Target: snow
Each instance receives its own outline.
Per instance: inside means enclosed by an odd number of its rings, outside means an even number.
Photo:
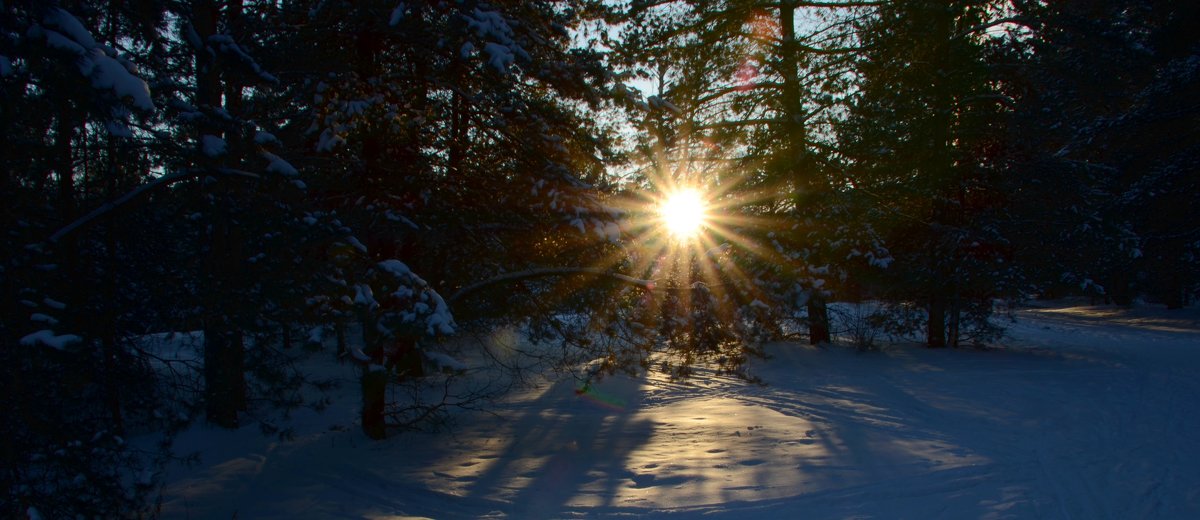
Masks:
[[[30,315],[30,320],[36,322],[44,323],[51,326],[58,324],[58,320],[48,315],[41,313],[34,313]]]
[[[341,392],[325,413],[297,413],[295,441],[261,437],[253,427],[227,432],[200,425],[180,436],[180,449],[200,451],[200,466],[172,469],[162,501],[165,518],[386,518],[542,518],[670,516],[688,518],[1199,518],[1200,443],[1194,442],[1200,412],[1200,310],[1168,312],[1148,307],[1129,309],[1063,303],[1019,310],[1009,337],[1001,348],[931,350],[912,345],[890,345],[881,352],[860,353],[845,346],[769,345],[772,360],[756,362],[750,370],[768,384],[761,386],[703,372],[689,382],[671,382],[657,375],[609,378],[584,388],[567,378],[515,393],[488,414],[461,414],[453,433],[406,433],[378,442],[367,441],[354,423],[359,404],[355,368],[326,361],[321,365],[344,379]]]
[[[262,157],[268,161],[268,165],[266,171],[279,174],[288,177],[295,177],[300,174],[290,163],[274,154],[267,152],[261,152]]]
[[[325,334],[325,328],[321,326],[313,327],[308,331],[307,341],[308,344],[318,345],[322,344]]]
[[[29,31],[31,35],[41,34],[45,36],[47,45],[54,48],[67,51],[78,56],[77,65],[82,75],[90,79],[92,86],[97,89],[110,90],[119,98],[129,98],[135,107],[147,111],[153,111],[155,107],[151,98],[149,88],[146,82],[134,75],[133,65],[125,60],[115,58],[116,52],[111,48],[99,45],[79,20],[65,10],[55,8],[49,10],[43,21],[50,29],[34,25]]]
[[[354,304],[364,306],[371,308],[378,306],[378,302],[374,298],[373,292],[370,286],[366,284],[355,284],[354,288],[355,290]]]
[[[515,60],[515,56],[512,50],[507,46],[491,42],[487,42],[482,50],[489,56],[487,63],[501,73],[507,72],[508,67],[512,65]]]
[[[506,73],[518,56],[524,60],[529,60],[530,56],[518,42],[513,39],[514,32],[511,24],[498,12],[475,8],[471,13],[465,16],[469,29],[473,31],[477,37],[484,41],[482,52],[488,56],[486,63],[501,73]],[[465,45],[459,52],[464,53],[466,49]]]
[[[106,129],[113,137],[132,138],[133,136],[132,131],[124,122],[116,120],[106,120],[104,123]]]
[[[79,20],[65,10],[54,8],[56,9],[50,9],[44,19],[45,24],[56,28],[70,36],[75,41],[88,48],[94,48],[99,46],[90,33],[82,24]]]
[[[204,335],[202,331],[189,331],[185,332],[154,333],[135,338],[134,347],[139,351],[148,354],[147,360],[150,366],[165,377],[184,378],[194,377],[203,370],[203,353]]]
[[[351,354],[355,360],[366,363],[371,361],[371,359],[361,348],[357,347],[351,347],[350,350]]]
[[[448,335],[454,334],[456,330],[454,321],[452,315],[448,306],[440,295],[433,291],[427,291],[423,294],[433,300],[434,306],[431,313],[426,319],[427,328],[426,333],[431,336],[439,334]]]
[[[394,27],[399,24],[405,14],[406,6],[402,1],[394,8],[390,15],[389,21],[389,25]]]
[[[344,239],[348,245],[353,247],[360,252],[365,254],[369,251],[366,246],[354,236],[348,236],[344,238]]]
[[[397,278],[402,279],[409,276],[415,276],[409,267],[401,261],[394,259],[388,259],[378,263],[379,268],[391,274]]]
[[[130,73],[124,64],[106,55],[99,49],[92,49],[91,54],[91,60],[94,66],[90,72],[93,86],[102,89],[110,89],[120,98],[130,98],[134,106],[142,110],[151,111],[155,108],[150,96],[149,88],[146,82]],[[85,67],[81,65],[81,71]],[[84,71],[85,76],[89,73]]]
[[[19,343],[24,346],[34,346],[43,345],[60,351],[73,344],[82,342],[82,338],[77,335],[70,334],[56,335],[52,330],[44,329],[28,334],[20,339]]]
[[[389,259],[377,263],[379,269],[387,273],[399,283],[391,295],[401,301],[416,297],[417,301],[407,302],[408,308],[399,314],[404,322],[409,323],[416,322],[419,317],[424,320],[425,334],[432,336],[454,334],[455,324],[448,305],[438,293],[430,288],[428,283],[416,274],[404,263],[395,259]]]
[[[458,371],[464,371],[470,369],[467,364],[444,353],[436,351],[424,350],[424,356],[440,367],[451,370]]]
[[[327,128],[319,135],[315,150],[319,152],[331,152],[337,146],[346,142],[344,137],[340,135],[332,129]]]
[[[223,53],[229,54],[235,57],[245,65],[249,67],[259,78],[268,83],[279,83],[278,78],[266,71],[228,34],[215,34],[208,37],[208,41],[210,48],[217,50]]]
[[[227,152],[227,143],[221,138],[213,135],[205,134],[201,136],[201,149],[204,154],[209,157],[217,157],[223,155]]]
[[[657,110],[665,110],[676,116],[682,116],[682,111],[678,106],[663,98],[658,96],[651,96],[646,99],[649,107],[649,108]]]
[[[55,48],[68,51],[81,56],[86,53],[85,48],[78,43],[62,34],[52,30],[44,30],[48,46]]]
[[[273,134],[269,132],[258,130],[255,134],[254,139],[255,143],[262,145],[274,145],[281,146],[282,142]]]

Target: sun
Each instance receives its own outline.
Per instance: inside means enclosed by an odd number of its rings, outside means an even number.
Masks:
[[[659,213],[661,220],[671,235],[676,238],[683,239],[693,237],[705,226],[707,218],[707,209],[702,194],[696,189],[689,188],[677,191],[664,198],[659,208]]]

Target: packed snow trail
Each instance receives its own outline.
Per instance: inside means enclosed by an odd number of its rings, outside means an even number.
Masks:
[[[294,443],[268,443],[254,431],[222,432],[197,427],[180,440],[183,448],[201,449],[205,466],[174,475],[164,498],[165,516],[185,518],[344,518],[567,518],[635,515],[718,518],[1200,518],[1200,444],[1194,441],[1200,418],[1200,330],[1198,313],[1061,306],[1021,310],[1004,348],[931,350],[899,345],[871,354],[840,347],[819,349],[797,344],[771,345],[771,360],[756,362],[752,371],[768,383],[765,387],[707,373],[683,384],[658,377],[611,377],[582,393],[568,380],[516,395],[494,415],[465,415],[452,434],[406,434],[380,442],[367,442],[352,422],[357,401],[350,390],[335,411],[300,418],[302,433]]]

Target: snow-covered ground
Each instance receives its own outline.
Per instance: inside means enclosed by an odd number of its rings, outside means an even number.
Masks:
[[[232,433],[197,426],[179,438],[180,450],[200,450],[201,465],[171,472],[162,507],[166,518],[560,518],[626,516],[746,518],[1057,518],[1067,519],[1200,518],[1200,312],[1061,305],[1021,309],[1003,348],[940,350],[901,345],[866,354],[842,346],[819,349],[797,344],[772,345],[770,361],[756,361],[753,371],[768,384],[761,386],[708,374],[682,384],[656,378],[612,377],[581,394],[570,380],[518,394],[492,414],[464,415],[452,433],[407,433],[379,442],[367,441],[354,423],[357,404],[352,368],[342,368],[347,397],[323,413],[305,412],[296,417],[297,439],[288,443],[262,437],[252,426]]]

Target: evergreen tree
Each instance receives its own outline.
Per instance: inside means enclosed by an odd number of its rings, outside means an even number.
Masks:
[[[1022,87],[1012,139],[1012,168],[1022,173],[1011,177],[1006,189],[1026,194],[1013,200],[1024,219],[1058,222],[1051,228],[1013,224],[1013,234],[1042,294],[1049,296],[1078,292],[1097,294],[1118,304],[1130,304],[1141,291],[1174,307],[1182,306],[1197,284],[1187,273],[1193,272],[1195,232],[1188,224],[1196,190],[1190,179],[1196,163],[1194,133],[1187,130],[1197,114],[1183,101],[1194,79],[1195,38],[1183,26],[1196,9],[1186,2],[1096,2],[1018,3],[1019,14],[1030,26],[1020,72]],[[1047,251],[1042,245],[1048,241],[1066,245]]]
[[[295,52],[312,56],[307,68],[292,69],[290,106],[296,110],[284,131],[289,142],[307,141],[306,157],[296,163],[319,165],[320,175],[312,184],[327,209],[346,225],[358,267],[350,267],[341,283],[353,288],[364,330],[364,424],[372,438],[384,435],[383,391],[388,381],[412,381],[434,346],[427,336],[449,332],[435,327],[406,327],[377,334],[378,325],[389,320],[376,312],[392,306],[396,313],[420,301],[388,302],[367,297],[366,285],[379,296],[378,267],[397,260],[413,273],[413,290],[419,294],[452,294],[483,280],[538,268],[587,265],[614,253],[620,230],[598,196],[606,181],[600,160],[606,152],[604,137],[584,110],[603,101],[608,75],[596,54],[573,47],[568,29],[578,23],[582,6],[556,6],[546,2],[411,4],[371,3],[349,7],[319,2],[307,6],[293,5],[277,14],[285,20],[295,16],[307,20],[304,29],[279,40],[271,59],[292,64]],[[528,302],[497,307],[464,297],[456,303],[456,314],[481,318],[523,319],[533,312]],[[559,295],[556,306],[572,301]],[[511,292],[508,298],[531,297]],[[496,314],[502,307],[516,312]]]
[[[883,6],[862,25],[862,43],[866,48],[856,68],[860,79],[852,110],[842,132],[843,150],[849,162],[849,180],[857,192],[874,197],[879,225],[895,261],[886,278],[885,288],[892,301],[919,302],[924,308],[923,330],[929,347],[955,345],[970,329],[987,334],[993,298],[1014,295],[1016,273],[1006,261],[1008,243],[996,224],[1004,201],[997,189],[999,152],[1009,111],[999,88],[1005,78],[991,61],[1000,42],[985,32],[1000,15],[998,3],[967,1],[962,2],[908,2]],[[918,322],[906,324],[905,329],[923,324]]]
[[[0,24],[6,36],[0,46],[0,124],[8,138],[0,145],[3,252],[0,262],[1,311],[0,360],[4,365],[0,422],[6,442],[0,453],[0,514],[11,517],[39,514],[55,517],[79,514],[128,515],[144,511],[146,494],[152,489],[154,454],[137,450],[123,438],[150,420],[161,396],[151,385],[138,385],[151,374],[145,362],[126,348],[126,327],[142,325],[140,318],[123,312],[133,296],[117,285],[129,279],[126,263],[140,264],[144,258],[132,243],[133,234],[115,222],[86,237],[56,233],[104,200],[144,181],[149,162],[144,147],[132,140],[132,125],[145,120],[156,107],[146,82],[133,63],[136,53],[154,43],[162,12],[144,12],[114,3],[70,3],[6,2],[0,9]]]

